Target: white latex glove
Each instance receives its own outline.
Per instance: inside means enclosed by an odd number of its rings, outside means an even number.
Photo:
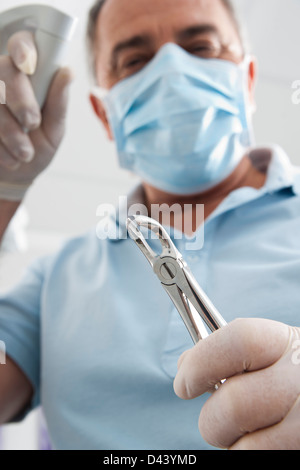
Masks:
[[[199,429],[204,439],[214,447],[236,450],[300,450],[300,328],[293,328],[283,324],[267,320],[255,319],[237,320],[200,342],[191,350],[186,352],[180,359],[178,365],[179,369],[174,384],[175,393],[182,399],[192,399],[214,389],[214,385],[226,378],[228,379],[217,391],[213,392],[201,411],[199,422]]]
[[[50,163],[58,148],[64,134],[69,85],[72,79],[70,69],[62,69],[57,72],[50,87],[45,105],[42,112],[39,108],[28,76],[34,73],[38,58],[33,36],[30,32],[23,31],[11,36],[8,45],[9,56],[0,56],[0,79],[6,84],[6,104],[0,105],[0,199],[16,201],[22,200],[28,188],[34,180]]]

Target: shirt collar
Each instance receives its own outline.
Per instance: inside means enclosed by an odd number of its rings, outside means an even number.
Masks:
[[[292,165],[290,160],[287,155],[281,147],[274,145],[274,146],[263,148],[256,148],[250,151],[249,156],[253,164],[257,169],[266,173],[267,177],[264,187],[259,190],[252,188],[241,188],[232,192],[209,219],[224,211],[238,206],[246,202],[259,197],[265,194],[277,192],[288,188],[292,190],[295,195],[300,195],[300,169]],[[148,215],[145,203],[145,194],[142,185],[138,185],[131,191],[127,197],[121,198],[116,213],[116,215],[110,223],[118,225],[118,236],[112,240],[116,241],[126,238],[127,234],[126,222],[128,215],[139,212],[142,215]],[[244,197],[239,197],[244,190]]]
[[[281,147],[275,145],[268,148],[261,148],[253,149],[249,154],[252,163],[257,169],[266,173],[267,175],[266,183],[262,189],[265,192],[272,192],[284,189],[285,188],[291,188],[295,195],[300,195],[300,181],[299,179],[300,173],[299,169],[293,166],[287,155]]]

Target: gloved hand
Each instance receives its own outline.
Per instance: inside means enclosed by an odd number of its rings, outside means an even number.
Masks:
[[[0,199],[15,201],[20,201],[36,177],[48,166],[56,152],[64,135],[65,121],[68,97],[68,86],[73,78],[69,69],[61,69],[55,76],[50,87],[45,105],[42,112],[39,108],[28,76],[34,73],[38,58],[33,36],[30,32],[23,31],[11,36],[8,45],[9,56],[0,56],[0,78],[6,85],[6,104],[0,105]]]
[[[216,447],[234,450],[300,450],[300,434],[299,430],[300,416],[300,328],[293,328],[283,324],[267,320],[245,319],[237,320],[200,342],[191,350],[183,354],[178,363],[179,370],[174,383],[174,391],[181,399],[192,399],[214,389],[214,385],[227,378],[226,382],[208,399],[200,413],[199,428],[204,439],[210,444]]]

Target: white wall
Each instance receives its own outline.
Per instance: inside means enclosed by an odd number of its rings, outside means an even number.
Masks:
[[[61,8],[80,19],[79,27],[70,49],[68,61],[76,76],[75,82],[72,86],[67,134],[54,162],[50,168],[36,183],[26,198],[25,204],[29,217],[29,252],[22,257],[22,264],[42,253],[54,250],[58,245],[61,236],[71,236],[95,226],[96,222],[96,209],[99,203],[116,202],[119,194],[126,194],[128,190],[136,181],[125,172],[119,170],[113,144],[108,143],[100,125],[92,113],[88,99],[89,87],[84,44],[84,36],[87,11],[92,1],[74,0],[52,0],[51,5]],[[237,5],[246,24],[253,49],[259,60],[259,79],[257,87],[257,100],[258,110],[254,120],[258,145],[275,142],[283,146],[289,154],[293,162],[300,164],[300,140],[299,136],[300,106],[293,105],[291,100],[293,80],[300,79],[300,61],[297,48],[300,43],[300,29],[297,22],[300,17],[300,0],[236,0]],[[36,419],[32,419],[24,427],[10,427],[6,433],[6,448],[34,448],[36,441]],[[0,10],[29,2],[24,0],[1,0]],[[12,281],[15,277],[14,262],[10,262]],[[51,3],[41,0],[40,3]]]
[[[254,120],[257,143],[262,144],[273,142],[280,144],[287,152],[295,164],[300,164],[300,138],[299,134],[300,112],[300,105],[292,104],[292,83],[300,78],[300,61],[299,57],[300,31],[299,25],[300,11],[300,0],[233,0],[248,31],[249,41],[253,52],[257,58],[258,64],[257,103],[258,110]]]

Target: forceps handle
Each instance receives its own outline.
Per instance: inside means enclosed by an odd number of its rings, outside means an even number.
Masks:
[[[213,332],[227,325],[227,323],[221,315],[205,293],[201,288],[190,271],[191,270],[184,268],[184,274],[187,279],[189,287],[192,293],[191,299],[190,300],[211,332]]]
[[[165,286],[163,283],[162,285],[169,296],[180,315],[194,343],[197,344],[201,340],[207,337],[208,333],[201,318],[199,314],[190,303],[184,294],[178,288],[175,284],[171,286]]]
[[[188,268],[184,268],[183,273],[187,279],[188,285],[192,292],[191,298],[194,302],[186,299],[185,306],[184,304],[185,311],[188,316],[188,321],[184,320],[186,325],[195,344],[197,344],[201,339],[205,339],[208,335],[204,327],[204,322],[212,332],[216,331],[227,325],[227,323],[210,300],[209,298],[201,288]],[[215,385],[216,392],[226,381],[226,378]],[[200,320],[200,316],[203,322]]]

